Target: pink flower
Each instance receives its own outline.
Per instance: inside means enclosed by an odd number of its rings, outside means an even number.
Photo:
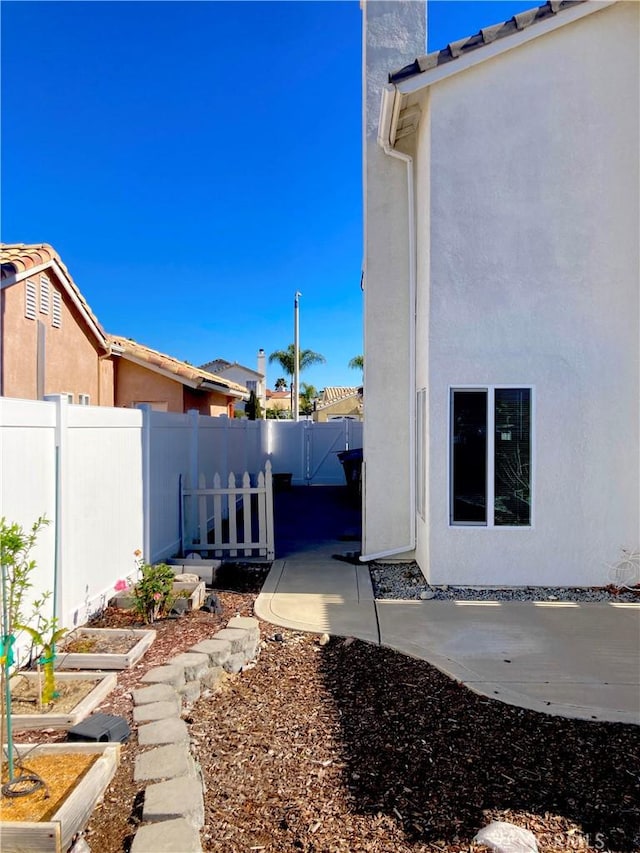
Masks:
[[[117,591],[121,591],[127,589],[128,587],[126,580],[122,579],[118,579],[114,585],[114,590]]]
[[[162,597],[162,596],[160,592],[156,592],[153,594],[153,598],[155,601],[159,601]]]

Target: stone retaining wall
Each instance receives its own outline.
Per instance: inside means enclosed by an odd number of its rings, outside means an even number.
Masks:
[[[225,673],[237,674],[258,655],[260,642],[259,622],[256,618],[236,616],[229,621],[226,628],[168,661],[166,665],[153,668],[141,679],[146,685],[133,691],[134,713],[139,745],[149,748],[139,754],[135,760],[134,776],[135,782],[149,782],[144,792],[143,823],[137,830],[131,848],[131,853],[201,853],[200,831],[204,824],[204,789],[200,772],[191,752],[187,724],[181,717],[183,704],[190,705],[200,697],[203,691],[216,691]]]

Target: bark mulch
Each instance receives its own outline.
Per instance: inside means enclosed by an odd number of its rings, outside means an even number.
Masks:
[[[471,841],[476,832],[493,819],[510,821],[535,833],[541,853],[564,853],[568,851],[627,853],[640,850],[640,727],[570,720],[519,709],[474,694],[426,663],[358,641],[335,638],[321,646],[318,637],[287,631],[262,623],[263,647],[256,666],[225,682],[223,691],[201,699],[185,714],[206,785],[203,850],[230,853],[259,850],[269,853],[366,853],[457,853],[487,850]],[[214,632],[236,613],[250,615],[255,595],[221,592],[224,614],[193,613],[178,620],[157,623],[158,639],[136,667],[119,675],[118,687],[99,710],[131,717],[131,691],[149,667],[158,665]],[[120,769],[88,826],[87,842],[95,852],[118,853],[128,850],[141,817],[142,788],[132,781],[132,767],[138,749],[135,736],[123,748]],[[124,615],[108,611],[102,625],[124,624]],[[38,739],[61,739],[53,733]]]

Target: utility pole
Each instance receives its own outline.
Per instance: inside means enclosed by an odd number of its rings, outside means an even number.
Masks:
[[[294,371],[293,394],[293,418],[297,423],[299,420],[299,385],[300,363],[299,338],[299,298],[302,294],[297,290],[294,299]]]

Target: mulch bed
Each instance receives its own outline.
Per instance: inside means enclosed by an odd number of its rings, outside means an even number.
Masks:
[[[284,630],[262,623],[263,647],[256,666],[227,681],[222,692],[200,700],[185,714],[206,784],[203,850],[231,853],[262,849],[267,853],[365,853],[458,853],[487,850],[471,841],[476,832],[493,819],[510,821],[535,832],[541,853],[565,853],[569,851],[628,853],[640,850],[640,727],[570,720],[515,708],[472,693],[425,662],[361,642],[336,638],[321,646],[317,637]],[[220,616],[199,612],[154,624],[158,637],[137,667],[118,673],[118,686],[98,710],[125,716],[132,726],[131,692],[145,672],[215,632],[235,614],[251,615],[255,593],[219,592],[225,611]],[[119,771],[88,826],[87,841],[94,851],[117,853],[128,850],[141,817],[143,787],[133,782],[132,769],[138,749],[135,736],[123,748]],[[95,627],[136,627],[124,612],[109,610]],[[20,733],[20,740],[64,740],[64,733]]]

